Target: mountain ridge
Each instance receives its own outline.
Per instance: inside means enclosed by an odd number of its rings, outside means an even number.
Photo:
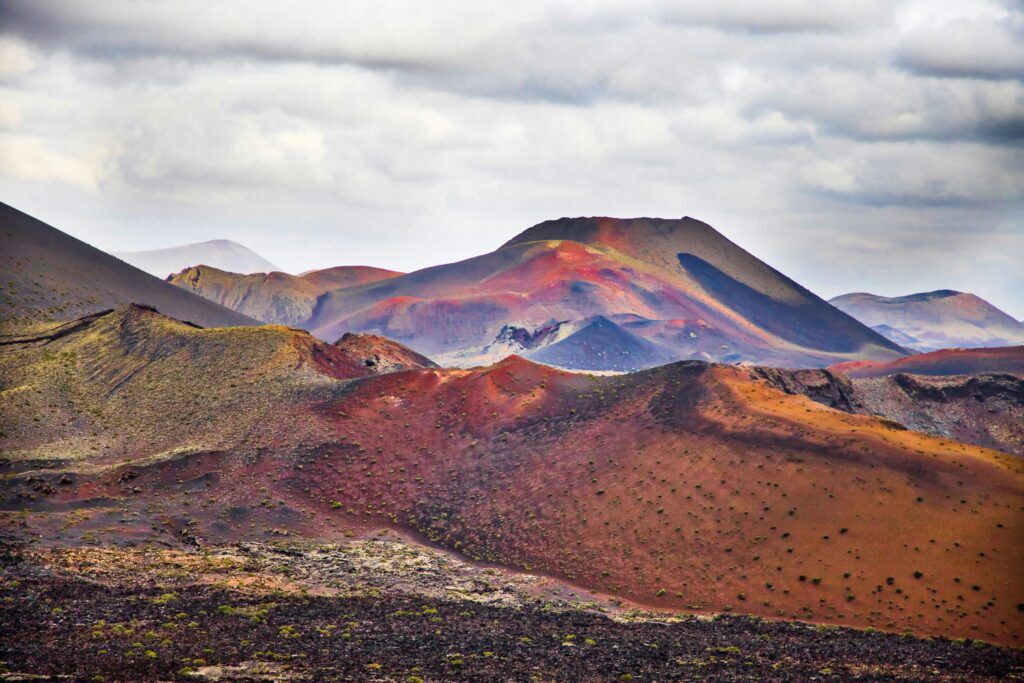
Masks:
[[[267,323],[291,325],[300,325],[312,317],[323,295],[329,291],[390,278],[402,274],[394,271],[364,266],[340,266],[324,269],[307,271],[297,276],[277,271],[246,274],[230,272],[200,263],[167,276],[167,282]]]

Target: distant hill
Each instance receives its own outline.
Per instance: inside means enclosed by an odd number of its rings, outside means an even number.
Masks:
[[[168,276],[168,282],[266,323],[300,326],[311,317],[319,299],[327,291],[379,281],[402,275],[394,271],[364,266],[345,266],[309,271],[297,276],[279,272],[244,274],[229,272],[207,265],[195,265]]]
[[[163,313],[207,327],[259,324],[255,320],[169,284],[5,204],[0,204],[0,264],[4,280],[0,303],[0,319],[8,323],[67,320],[130,303],[139,303],[155,307]]]
[[[303,327],[328,340],[346,331],[372,332],[396,339],[444,363],[474,364],[508,325],[532,332],[556,319],[577,325],[598,315],[653,345],[657,352],[644,354],[653,361],[665,358],[805,366],[824,365],[853,358],[892,359],[905,354],[903,348],[861,324],[729,241],[707,224],[691,218],[669,219],[564,218],[535,225],[494,252],[455,263],[436,266],[374,283],[327,292]],[[596,353],[573,353],[575,368],[600,369],[608,362]]]
[[[204,264],[226,271],[246,274],[251,273],[279,271],[278,267],[243,245],[230,240],[220,239],[155,250],[113,252],[113,255],[157,277],[164,278],[185,268],[200,264]]]
[[[851,293],[831,299],[830,303],[899,344],[920,351],[929,351],[952,347],[988,347],[1024,344],[1024,325],[988,302],[973,294],[946,289],[897,297],[884,297],[866,293]]]

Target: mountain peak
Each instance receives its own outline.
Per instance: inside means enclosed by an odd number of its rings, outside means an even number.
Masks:
[[[529,242],[560,239],[588,243],[602,243],[613,246],[632,239],[642,239],[646,236],[665,235],[682,232],[719,234],[710,225],[687,216],[680,218],[665,218],[645,217],[621,218],[602,216],[592,217],[565,217],[544,221],[529,228],[504,244],[501,248]]]

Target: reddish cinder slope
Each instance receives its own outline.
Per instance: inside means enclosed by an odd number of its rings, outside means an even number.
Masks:
[[[691,606],[897,629],[1020,640],[1020,587],[1014,577],[1022,563],[1020,511],[1024,502],[1020,464],[990,452],[891,428],[876,419],[843,414],[769,388],[739,369],[676,364],[638,376],[597,380],[563,375],[514,358],[481,372],[396,375],[366,384],[345,403],[336,427],[350,440],[314,453],[306,465],[316,473],[305,482],[331,482],[319,494],[355,512],[348,519],[382,515],[474,558],[546,572],[642,602],[680,608]]]
[[[310,325],[314,333],[327,339],[347,329],[370,329],[395,338],[418,342],[415,346],[439,352],[478,343],[483,347],[507,321],[545,321],[549,319],[584,319],[607,311],[630,312],[649,318],[712,316],[708,308],[678,292],[658,274],[646,273],[599,250],[575,242],[555,241],[514,247],[463,262],[427,269],[385,282],[329,294]],[[728,331],[749,344],[758,341],[757,336],[730,322]]]
[[[885,355],[885,350],[899,354],[900,348],[873,332],[730,241],[706,223],[689,217],[678,219],[596,217],[592,218],[563,218],[538,224],[509,241],[503,248],[529,242],[556,239],[571,240],[594,246],[601,246],[668,279],[689,296],[708,302],[717,310],[746,326],[768,333],[775,341],[832,353],[842,353],[868,347],[876,354]]]
[[[413,369],[434,368],[439,367],[428,358],[402,345],[380,336],[364,334],[347,333],[333,344],[347,357],[354,359],[375,374]]]
[[[296,277],[310,284],[324,292],[340,288],[363,285],[396,277],[405,274],[401,272],[368,266],[339,266],[324,269],[305,271]]]
[[[363,266],[344,266],[306,272],[298,276],[280,272],[242,274],[224,271],[207,265],[197,265],[168,276],[166,281],[217,303],[267,323],[291,325],[301,325],[311,317],[320,297],[330,290],[365,284],[399,276],[398,272]]]
[[[549,574],[639,602],[674,609],[731,610],[762,615],[1024,643],[1019,572],[1024,560],[1024,464],[1012,457],[900,429],[876,418],[846,414],[774,389],[747,369],[684,362],[633,375],[602,377],[573,374],[516,358],[475,370],[420,369],[344,380],[316,373],[320,365],[299,363],[291,345],[252,337],[242,357],[226,359],[220,346],[179,330],[133,347],[112,327],[97,339],[78,331],[40,348],[13,349],[3,365],[3,390],[24,386],[3,430],[10,475],[2,482],[4,509],[34,513],[7,518],[50,540],[56,537],[194,543],[295,534],[323,539],[391,526],[476,559]],[[178,373],[183,359],[204,371],[200,387],[157,386]],[[100,429],[81,398],[102,395],[106,409],[126,408]],[[138,435],[158,424],[155,413],[181,421],[183,427]],[[63,406],[57,420],[32,421],[38,406]],[[99,382],[96,367],[130,367],[132,372]],[[118,339],[116,363],[107,362],[109,339]],[[66,525],[70,509],[89,521]],[[230,387],[244,372],[245,388]]]
[[[1008,347],[959,349],[946,349],[919,355],[905,357],[889,363],[851,362],[834,365],[829,369],[856,378],[881,377],[901,373],[942,376],[949,375],[972,375],[986,373],[1005,373],[1024,377],[1024,346]]]

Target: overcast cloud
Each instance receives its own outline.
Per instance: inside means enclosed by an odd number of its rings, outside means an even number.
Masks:
[[[106,250],[146,249],[221,237],[238,240],[290,271],[357,263],[408,270],[487,252],[537,221],[566,215],[691,216],[706,220],[736,242],[826,297],[853,290],[893,295],[940,288],[971,290],[1020,318],[1024,314],[1024,11],[1013,0],[867,0],[827,3],[808,0],[688,2],[284,2],[0,0],[0,199]]]

